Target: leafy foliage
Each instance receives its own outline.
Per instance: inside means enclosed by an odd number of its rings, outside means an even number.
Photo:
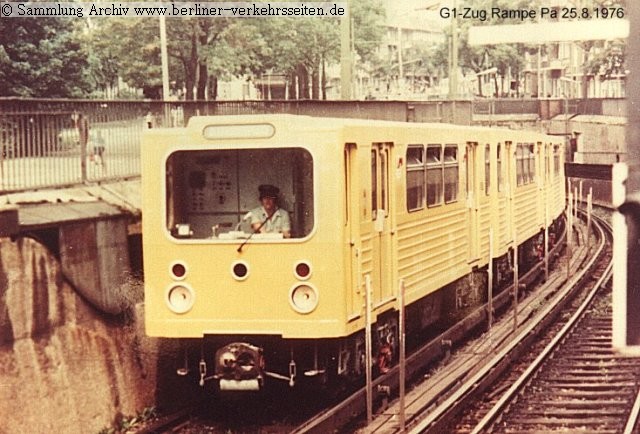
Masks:
[[[606,80],[614,75],[624,72],[625,56],[625,51],[626,43],[621,40],[612,42],[598,41],[585,41],[578,44],[585,53],[585,57],[583,66],[583,70],[586,74],[583,77],[583,93],[586,93],[587,82],[589,74],[602,74]],[[587,7],[591,10],[595,7],[619,7],[623,8],[627,5],[625,0],[585,0],[583,7]]]
[[[375,53],[382,41],[384,24],[386,13],[381,0],[372,1],[368,0],[352,0],[350,3],[353,20],[354,34],[354,46],[355,50],[362,62],[367,63],[375,60]]]
[[[605,79],[610,79],[617,75],[625,73],[625,60],[626,44],[620,40],[607,42],[603,50],[594,56],[586,66],[586,70],[593,75],[601,75]]]
[[[510,74],[514,77],[518,77],[524,66],[524,52],[534,52],[536,47],[524,44],[511,44],[471,46],[468,41],[469,28],[473,25],[498,25],[512,22],[504,18],[496,17],[486,21],[474,20],[459,20],[458,39],[459,66],[465,71],[477,73],[495,68],[498,75],[504,77]],[[531,9],[539,7],[539,0],[467,0],[459,7],[468,7],[474,10],[489,11],[493,8],[499,8],[503,10]],[[451,26],[446,30],[448,40],[440,48],[440,57],[445,57],[449,49],[452,31]],[[477,92],[480,96],[485,96],[479,80]],[[495,91],[498,92],[498,86]]]
[[[79,97],[86,96],[91,87],[86,73],[88,69],[87,55],[75,34],[76,29],[71,25],[72,21],[61,18],[38,17],[40,18],[17,18],[0,20],[0,82],[4,83],[0,89],[0,96],[47,97]]]
[[[103,89],[115,85],[119,77],[132,87],[150,89],[161,86],[161,77],[158,21],[145,18],[112,18],[93,21],[85,40],[90,52],[89,63],[94,86],[98,89]]]
[[[99,20],[73,20],[40,17],[36,19],[10,19],[0,21],[0,79],[5,85],[0,92],[2,96],[53,97],[87,97],[94,91],[104,91],[118,85],[120,79],[131,87],[143,89],[146,97],[159,97],[162,84],[159,21],[147,18],[112,18]],[[189,18],[166,19],[171,87],[176,91],[186,89],[185,99],[216,98],[217,79],[242,76],[259,77],[265,73],[281,73],[302,86],[298,92],[302,97],[309,97],[308,77],[312,77],[313,96],[318,98],[320,77],[325,65],[338,62],[340,49],[337,18],[288,18],[272,17],[267,19]],[[350,4],[355,25],[355,49],[363,60],[371,59],[381,39],[381,20],[384,14],[381,1],[353,0]]]

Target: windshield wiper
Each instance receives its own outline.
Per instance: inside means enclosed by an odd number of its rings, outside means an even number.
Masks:
[[[260,231],[263,227],[270,219],[273,214],[269,216],[258,226],[260,227],[257,228],[252,232],[250,234],[237,249],[237,252],[241,253],[243,247],[247,244],[254,234],[259,233]]]

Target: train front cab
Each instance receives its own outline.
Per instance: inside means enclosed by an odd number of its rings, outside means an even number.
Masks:
[[[203,340],[204,357],[196,367],[202,381],[215,380],[227,389],[259,389],[267,376],[292,382],[302,377],[324,372],[336,340],[348,334],[345,291],[347,287],[343,256],[345,246],[344,187],[337,174],[343,170],[339,141],[334,130],[323,128],[308,128],[308,118],[260,118],[260,125],[271,125],[272,131],[264,137],[251,138],[205,137],[207,128],[227,122],[242,126],[243,133],[250,129],[240,123],[253,120],[240,117],[231,119],[217,118],[195,119],[182,131],[158,129],[147,133],[143,145],[143,236],[145,276],[145,325],[149,336]],[[283,238],[281,234],[251,234],[248,213],[258,205],[258,187],[262,184],[274,184],[280,189],[281,206],[289,212],[292,225],[292,238]],[[352,299],[352,311],[360,308],[359,302]],[[193,364],[180,372],[193,371]]]

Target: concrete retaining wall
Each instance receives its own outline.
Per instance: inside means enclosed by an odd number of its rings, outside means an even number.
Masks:
[[[65,282],[57,259],[41,245],[29,238],[21,238],[16,241],[0,237],[0,415],[0,433],[96,433],[105,427],[112,425],[117,414],[131,415],[146,407],[154,405],[157,373],[156,343],[144,337],[143,327],[135,318],[109,318],[98,312],[87,303]]]

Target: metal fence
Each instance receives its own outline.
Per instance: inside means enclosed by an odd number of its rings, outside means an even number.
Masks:
[[[145,128],[185,126],[190,117],[196,115],[221,115],[282,113],[328,117],[344,117],[419,122],[443,122],[467,125],[472,124],[474,114],[513,114],[534,113],[544,119],[552,116],[557,111],[567,109],[565,100],[521,100],[509,99],[478,101],[240,101],[201,101],[189,102],[65,100],[0,98],[0,194],[4,193],[137,177],[140,173],[140,136]],[[574,105],[589,114],[611,114],[624,112],[624,100],[590,100]]]
[[[546,120],[560,114],[585,115],[597,115],[622,117],[626,116],[626,99],[620,98],[565,99],[515,99],[499,99],[479,100],[473,101],[473,114],[480,115],[518,115],[531,114],[538,115],[542,120]]]
[[[43,100],[11,100],[0,100],[0,192],[19,191],[31,189],[80,184],[89,182],[138,176],[140,172],[139,151],[140,136],[147,114],[153,112],[149,104],[132,104],[117,102],[79,102]]]

